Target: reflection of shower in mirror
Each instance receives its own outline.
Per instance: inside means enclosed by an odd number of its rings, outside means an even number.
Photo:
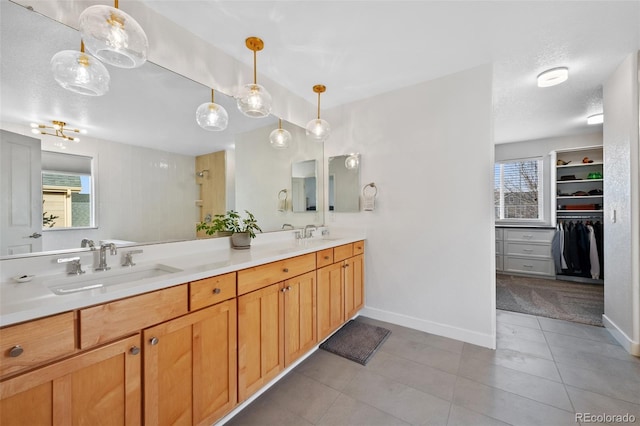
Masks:
[[[205,176],[205,172],[208,175],[209,170],[205,169],[205,170],[200,171],[196,173],[197,177],[203,178]]]

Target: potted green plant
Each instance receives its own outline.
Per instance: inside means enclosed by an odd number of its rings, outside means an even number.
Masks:
[[[198,223],[196,229],[199,231],[204,230],[207,235],[223,236],[230,235],[232,246],[238,249],[250,248],[251,239],[256,237],[256,231],[262,232],[254,215],[245,209],[246,217],[243,218],[236,210],[230,210],[223,214],[216,214],[211,221]]]

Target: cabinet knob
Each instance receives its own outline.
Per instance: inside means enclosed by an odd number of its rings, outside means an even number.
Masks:
[[[288,273],[289,271],[289,269],[288,268],[284,268],[283,271],[283,272]]]
[[[24,351],[24,350],[20,345],[16,345],[9,350],[9,356],[12,357],[17,357],[21,355]]]
[[[132,346],[129,351],[132,355],[138,355],[140,352],[140,348],[137,346]]]
[[[330,257],[328,256],[324,256],[325,261],[326,260],[329,260]]]
[[[156,337],[152,337],[149,341],[150,344],[153,345],[157,345],[159,343],[159,339]]]
[[[221,293],[221,289],[219,288],[214,288],[213,290],[213,294],[219,294]]]
[[[291,290],[291,286],[288,286],[283,288],[282,287],[281,292],[285,293],[287,291]]]
[[[350,267],[349,266],[349,264],[347,263],[343,266],[346,268]]]

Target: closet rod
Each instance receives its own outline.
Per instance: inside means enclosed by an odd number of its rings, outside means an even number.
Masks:
[[[567,219],[597,219],[602,220],[602,215],[584,215],[580,216],[576,215],[566,215],[568,216],[557,217],[557,221],[559,221]]]

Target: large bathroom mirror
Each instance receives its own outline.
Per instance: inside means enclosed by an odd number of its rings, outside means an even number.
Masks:
[[[49,64],[53,55],[62,50],[80,50],[80,37],[78,31],[7,0],[1,0],[0,56],[2,71],[0,78],[0,125],[4,145],[7,133],[29,137],[45,152],[66,153],[93,159],[91,191],[93,215],[89,226],[60,229],[43,227],[39,217],[31,221],[35,228],[23,237],[42,234],[31,253],[80,249],[81,239],[136,244],[196,239],[196,224],[200,219],[200,190],[195,163],[196,156],[223,151],[227,160],[227,196],[222,210],[252,211],[264,232],[280,230],[285,222],[301,227],[308,223],[323,224],[322,207],[311,217],[294,213],[291,208],[279,209],[278,194],[284,188],[291,194],[290,170],[293,163],[310,158],[322,162],[324,146],[306,138],[304,129],[286,122],[281,125],[292,133],[294,140],[288,150],[275,150],[269,144],[269,134],[278,127],[277,117],[253,119],[240,114],[233,98],[216,91],[215,100],[229,112],[229,126],[224,132],[210,132],[200,128],[194,119],[197,106],[211,100],[211,88],[149,62],[136,69],[108,68],[111,78],[109,91],[103,96],[95,97],[78,95],[59,86],[53,78]],[[78,142],[65,141],[56,136],[31,134],[30,122],[51,126],[53,120],[66,122],[71,127],[86,130]],[[1,201],[5,206],[11,203],[3,192]],[[38,179],[36,191],[42,191],[42,182]],[[0,259],[12,253],[0,252]]]
[[[359,157],[354,157],[354,155],[342,155],[329,157],[328,178],[328,188],[329,210],[337,212],[359,212],[360,189],[360,168]]]

